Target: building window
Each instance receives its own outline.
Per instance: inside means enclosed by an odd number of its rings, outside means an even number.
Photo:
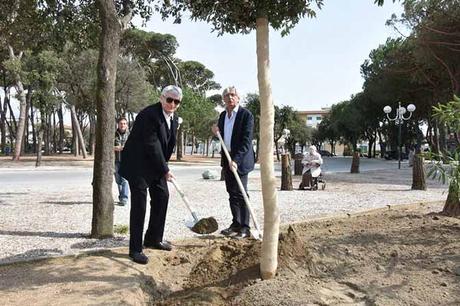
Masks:
[[[319,121],[323,118],[321,116],[317,116],[316,119],[317,120]]]
[[[308,116],[307,119],[307,120],[311,120],[309,121],[313,120],[313,117],[312,116]]]

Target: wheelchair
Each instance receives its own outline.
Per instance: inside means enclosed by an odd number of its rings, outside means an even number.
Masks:
[[[323,173],[321,173],[318,177],[312,178],[312,187],[308,189],[306,189],[303,185],[302,180],[299,185],[299,190],[310,190],[315,191],[319,189],[320,188],[321,190],[325,190],[326,186],[326,181],[324,178]]]

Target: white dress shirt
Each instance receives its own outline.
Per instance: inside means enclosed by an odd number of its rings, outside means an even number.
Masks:
[[[171,130],[171,121],[173,117],[173,114],[167,114],[163,109],[163,114],[167,124],[169,130],[170,128]]]
[[[231,150],[231,142],[232,134],[236,116],[239,109],[239,103],[233,110],[230,115],[231,115],[229,119],[227,110],[225,111],[224,130],[224,142],[229,151]]]

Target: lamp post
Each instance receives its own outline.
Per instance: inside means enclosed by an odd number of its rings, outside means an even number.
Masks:
[[[414,104],[408,104],[407,109],[404,107],[402,107],[400,102],[398,102],[398,107],[396,110],[396,114],[394,118],[391,118],[390,115],[392,109],[390,106],[386,106],[382,109],[386,114],[387,118],[391,121],[395,121],[395,124],[398,125],[398,169],[402,168],[401,167],[401,127],[404,120],[409,120],[411,117],[416,108]],[[409,114],[407,118],[403,115],[408,111],[409,111]]]

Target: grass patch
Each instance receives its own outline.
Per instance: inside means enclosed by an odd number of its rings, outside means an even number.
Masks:
[[[114,233],[122,235],[127,235],[129,231],[128,225],[120,224],[115,224],[114,227]]]

